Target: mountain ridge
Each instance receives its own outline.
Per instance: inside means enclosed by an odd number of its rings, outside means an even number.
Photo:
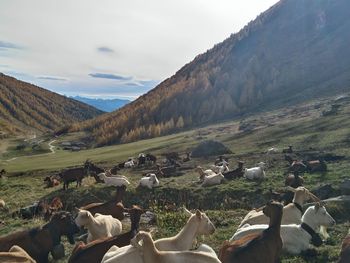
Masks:
[[[129,103],[130,103],[130,100],[115,98],[117,99],[107,99],[93,98],[89,98],[81,96],[71,96],[73,97],[68,97],[73,99],[84,103],[94,107],[105,112],[111,112],[120,108]]]
[[[350,7],[350,3],[344,0],[333,1],[325,0],[282,0],[260,15],[237,33],[232,35],[203,54],[199,55],[153,89],[130,104],[119,110],[90,121],[85,122],[77,129],[90,131],[97,145],[102,145],[127,142],[171,133],[179,130],[235,117],[247,112],[272,105],[289,104],[328,94],[347,91],[350,86],[350,63],[346,58],[350,53],[348,47],[350,43],[349,31],[350,25],[346,12]]]
[[[1,119],[0,126],[6,133],[24,133],[28,130],[36,130],[42,132],[54,131],[65,125],[69,125],[74,122],[83,121],[97,116],[103,113],[103,112],[83,103],[70,99],[42,88],[6,75],[0,72],[0,115]]]

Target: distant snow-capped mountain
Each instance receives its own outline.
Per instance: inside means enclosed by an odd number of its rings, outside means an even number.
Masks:
[[[92,106],[100,110],[107,112],[111,112],[122,107],[130,102],[129,100],[121,99],[94,99],[78,96],[73,96],[75,97],[70,97],[78,101],[80,101]]]

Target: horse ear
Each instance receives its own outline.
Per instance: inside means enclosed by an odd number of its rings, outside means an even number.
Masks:
[[[200,210],[199,211],[197,208],[196,213],[197,218],[201,219],[202,218],[202,214]]]
[[[80,211],[80,209],[76,207],[74,209],[76,213],[79,213]]]

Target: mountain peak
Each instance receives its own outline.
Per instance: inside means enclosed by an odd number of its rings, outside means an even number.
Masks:
[[[165,134],[191,127],[233,118],[238,115],[268,107],[280,107],[325,95],[343,91],[350,87],[349,73],[350,65],[348,58],[350,54],[349,46],[350,42],[348,13],[350,2],[345,0],[332,1],[326,0],[283,0],[260,15],[237,33],[200,55],[145,95],[121,109],[95,121],[84,124],[81,128],[90,131],[94,130],[94,135],[99,145],[131,141]]]

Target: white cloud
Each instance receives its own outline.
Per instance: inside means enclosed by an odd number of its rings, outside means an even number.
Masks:
[[[215,44],[222,41],[232,33],[236,32],[251,20],[278,0],[221,0],[217,1],[205,0],[179,0],[175,1],[163,0],[132,0],[128,1],[108,0],[101,1],[95,0],[34,0],[30,1],[20,0],[1,0],[0,5],[0,40],[4,43],[15,43],[26,48],[15,54],[2,55],[2,64],[9,65],[9,70],[20,72],[34,76],[57,76],[69,80],[62,83],[34,80],[39,85],[63,93],[62,86],[66,89],[82,83],[89,85],[85,93],[89,93],[95,87],[94,95],[100,86],[111,82],[101,79],[92,78],[88,75],[95,73],[129,76],[138,80],[155,80],[160,81],[170,76],[200,53],[204,52]]]

